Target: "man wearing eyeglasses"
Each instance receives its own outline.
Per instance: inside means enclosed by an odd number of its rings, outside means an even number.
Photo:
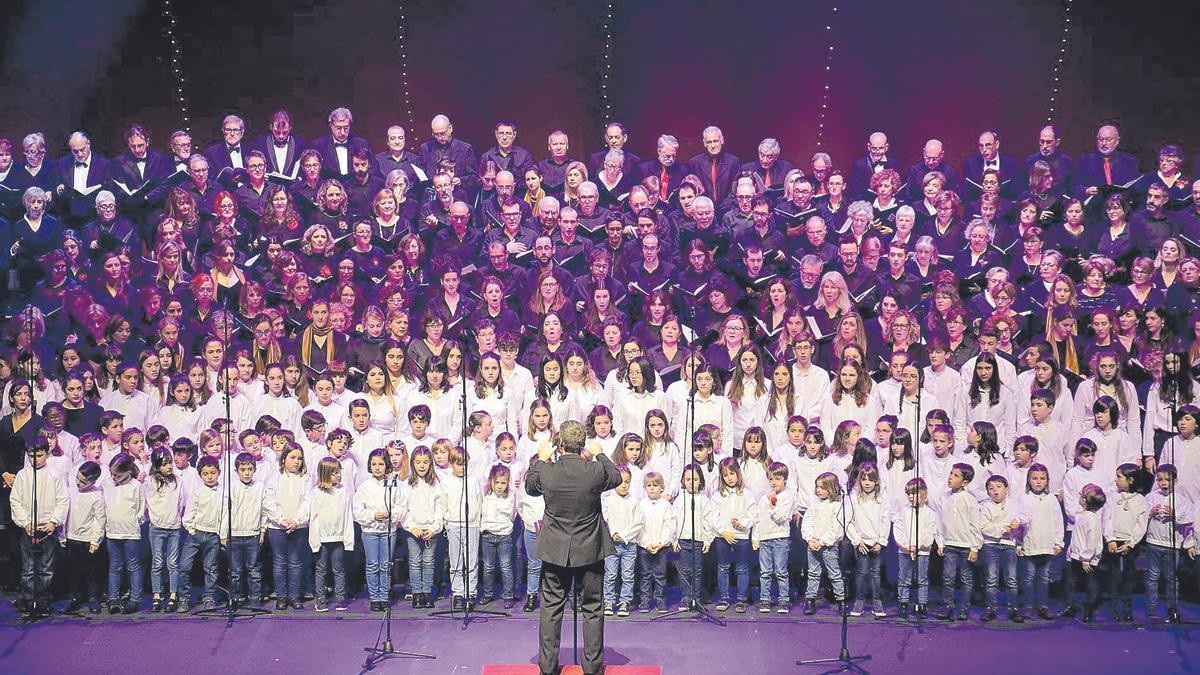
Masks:
[[[941,172],[946,178],[946,183],[942,189],[956,190],[958,186],[959,176],[957,169],[945,161],[944,145],[939,139],[929,139],[924,146],[921,159],[911,164],[905,174],[904,183],[907,201],[911,203],[917,203],[925,198],[922,189],[922,183],[925,175],[931,172]]]
[[[523,175],[525,168],[535,163],[528,149],[516,144],[518,129],[515,121],[508,119],[501,119],[496,122],[494,129],[496,145],[484,151],[479,160],[481,166],[491,160],[501,172],[507,171],[514,175]]]
[[[109,160],[92,152],[90,136],[81,131],[76,131],[70,137],[68,144],[71,156],[60,161],[58,169],[57,184],[54,191],[58,212],[66,226],[77,227],[95,217],[94,193],[101,189],[107,188],[109,184]]]
[[[848,189],[850,198],[854,200],[874,200],[874,195],[869,191],[871,177],[876,173],[889,168],[897,168],[900,164],[888,156],[889,144],[886,134],[876,131],[868,137],[867,155],[854,161],[851,167]]]
[[[421,145],[420,153],[421,161],[427,175],[432,176],[439,172],[439,163],[446,160],[454,163],[454,175],[460,178],[460,183],[463,189],[471,191],[477,188],[478,178],[478,164],[473,148],[470,144],[453,137],[454,129],[449,117],[439,114],[432,119],[430,126],[432,139]]]
[[[757,150],[758,157],[756,161],[746,162],[740,168],[740,175],[751,173],[758,175],[768,189],[782,189],[788,173],[796,167],[793,163],[785,159],[780,158],[781,148],[777,138],[765,138],[759,144]]]
[[[248,148],[243,147],[243,140],[245,129],[244,121],[236,115],[228,115],[222,120],[221,129],[222,141],[207,148],[203,154],[208,160],[213,177],[223,176],[219,178],[224,186],[231,190],[246,180],[245,167],[245,159]]]
[[[330,133],[315,140],[311,147],[320,153],[324,169],[333,173],[340,180],[345,181],[350,178],[352,171],[351,158],[354,152],[360,149],[365,149],[371,157],[370,145],[366,139],[352,134],[353,115],[348,108],[340,107],[332,110],[328,117]]]
[[[1013,157],[1001,153],[1001,138],[997,131],[989,129],[983,131],[978,138],[978,153],[966,158],[963,163],[963,181],[960,187],[961,202],[969,202],[979,198],[982,192],[981,186],[984,172],[992,168],[999,172],[1001,181],[1000,194],[1007,199],[1015,199],[1024,187],[1020,178],[1022,174],[1020,161]]]
[[[109,252],[125,250],[138,254],[141,250],[141,241],[137,231],[137,225],[131,220],[119,214],[118,203],[113,193],[107,190],[101,190],[96,194],[95,207],[98,216],[83,227],[83,243],[92,260],[96,261]]]
[[[241,210],[254,214],[256,220],[261,219],[268,207],[269,195],[267,188],[269,184],[266,178],[268,168],[267,157],[260,150],[250,150],[247,154],[245,162],[247,181],[236,189],[233,194],[234,198]]]

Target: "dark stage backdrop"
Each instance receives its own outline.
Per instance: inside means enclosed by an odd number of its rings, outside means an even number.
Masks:
[[[947,0],[800,2],[616,1],[611,62],[602,59],[604,1],[446,0],[405,4],[409,77],[416,129],[408,134],[412,148],[429,137],[428,120],[439,112],[451,116],[457,133],[481,150],[491,142],[492,121],[501,116],[519,121],[521,143],[543,158],[547,132],[559,127],[569,132],[575,157],[598,149],[603,121],[599,93],[600,71],[610,62],[612,114],[630,127],[632,151],[650,158],[658,133],[672,133],[682,141],[681,158],[701,151],[700,130],[709,123],[723,127],[730,150],[748,160],[763,136],[779,137],[786,157],[804,166],[814,150],[830,24],[835,48],[824,147],[843,168],[864,152],[867,133],[878,128],[890,134],[893,157],[913,162],[928,137],[941,137],[954,164],[973,151],[979,128],[992,125],[1003,134],[1003,151],[1022,157],[1034,151],[1036,134],[1047,115],[1052,63],[1062,34],[1061,4],[1039,0],[982,3]],[[174,2],[191,126],[199,148],[219,139],[220,118],[231,111],[244,115],[250,138],[264,133],[273,107],[290,108],[298,134],[309,139],[326,132],[324,115],[342,104],[356,112],[355,131],[382,148],[386,126],[410,118],[403,104],[397,34],[399,3],[382,0],[198,0]],[[92,131],[99,152],[111,155],[121,150],[120,131],[133,120],[148,126],[159,149],[182,123],[159,0],[6,0],[0,27],[0,135],[18,140],[32,129],[45,131],[54,156],[65,152],[66,137],[74,127]],[[1071,45],[1055,115],[1072,155],[1092,148],[1097,125],[1113,120],[1123,126],[1123,144],[1149,168],[1157,144],[1180,141],[1189,155],[1200,149],[1200,130],[1194,122],[1200,87],[1195,51],[1172,27],[1196,25],[1200,12],[1193,4],[1152,0],[1137,2],[1075,2]]]

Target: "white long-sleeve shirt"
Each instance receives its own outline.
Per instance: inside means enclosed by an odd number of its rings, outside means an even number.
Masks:
[[[136,427],[145,432],[155,421],[157,417],[157,410],[149,396],[140,390],[135,390],[129,395],[125,395],[119,389],[108,393],[101,400],[99,404],[105,411],[116,411],[124,415],[124,428],[128,429]]]
[[[1029,435],[1038,440],[1038,452],[1032,461],[1046,466],[1048,472],[1050,493],[1056,494],[1060,491],[1067,471],[1074,464],[1074,444],[1068,440],[1068,430],[1053,415],[1045,423],[1039,424],[1031,420],[1019,426],[1017,435]],[[1025,485],[1023,480],[1020,485]]]
[[[109,486],[104,490],[106,517],[106,537],[111,540],[141,540],[140,526],[143,521],[146,505],[141,483],[131,478],[119,486]]]
[[[1008,498],[999,503],[989,498],[979,505],[980,530],[983,542],[987,544],[997,544],[1005,546],[1016,546],[1019,524],[1018,507],[1014,499]],[[1018,527],[1009,527],[1016,520]]]
[[[544,497],[540,495],[535,497],[528,494],[526,490],[521,489],[517,497],[517,509],[525,530],[536,532],[540,531],[545,512]]]
[[[267,482],[264,497],[265,524],[268,529],[283,529],[282,520],[296,521],[298,527],[306,527],[309,520],[311,486],[307,477],[296,473],[280,473]]]
[[[848,540],[856,546],[863,545],[870,547],[877,545],[883,546],[887,545],[891,528],[891,509],[889,504],[883,499],[883,495],[877,491],[875,495],[866,495],[856,492],[851,496],[850,506],[852,515],[847,526]]]
[[[802,537],[806,540],[817,539],[823,547],[833,546],[843,539],[845,531],[846,521],[852,517],[852,510],[843,496],[843,500],[818,500],[813,503],[805,514],[801,529]]]
[[[845,393],[841,398],[840,402],[834,402],[832,392],[823,403],[820,419],[820,426],[827,440],[832,439],[835,431],[843,421],[850,420],[858,423],[861,429],[866,430],[872,429],[879,416],[873,404],[872,399],[868,396],[867,401],[860,407],[856,402],[854,396],[850,393]]]
[[[360,525],[362,533],[385,534],[398,528],[403,519],[404,512],[407,507],[406,492],[403,483],[386,476],[382,481],[372,476],[367,478],[360,484],[355,492],[352,503],[352,510],[355,520]],[[375,513],[390,514],[390,519],[376,520]]]
[[[489,492],[483,495],[481,505],[480,528],[481,532],[502,536],[510,535],[513,531],[516,512],[516,501],[514,489],[510,487],[507,496]]]
[[[688,412],[687,405],[680,411],[677,419],[672,422],[672,428],[686,435],[689,430],[693,431],[706,424],[715,424],[720,431],[720,447],[715,453],[718,458],[732,455],[733,445],[732,407],[728,399],[722,395],[712,395],[706,398],[698,394],[694,398],[694,413],[689,427]]]
[[[415,485],[410,481],[408,492],[408,505],[402,525],[406,530],[418,529],[439,532],[443,530],[445,513],[444,496],[439,484],[431,485],[422,480],[417,480]]]
[[[1059,393],[1052,412],[1050,418],[1059,425],[1059,429],[1068,430],[1073,427],[1074,403],[1074,397],[1064,376],[1058,375]],[[1018,374],[1015,388],[1018,398],[1018,417],[1017,421],[1019,427],[1032,421],[1028,405],[1032,391],[1032,384],[1036,373],[1032,369]]]
[[[97,546],[104,540],[106,525],[106,515],[102,490],[96,485],[85,491],[69,490],[69,504],[64,531],[67,540],[86,542]]]
[[[309,404],[304,410],[304,412],[311,411],[319,412],[324,417],[327,429],[331,430],[339,428],[350,428],[351,424],[347,415],[347,411],[346,406],[342,405],[337,399],[332,399],[329,405],[323,405],[313,396],[310,400]],[[297,433],[297,438],[303,438],[302,430]]]
[[[746,489],[739,491],[728,489],[717,491],[713,498],[717,516],[715,525],[718,535],[725,532],[731,532],[736,539],[749,539],[753,527],[756,521],[757,510],[754,498]],[[739,524],[734,526],[732,519],[738,518]]]
[[[187,438],[193,441],[198,440],[200,430],[198,426],[199,422],[199,410],[189,410],[177,405],[168,405],[159,409],[156,423],[166,427],[172,442],[181,438]]]
[[[614,540],[619,537],[623,543],[636,543],[642,528],[641,511],[640,507],[642,500],[637,499],[630,491],[626,496],[622,497],[615,491],[603,493],[601,502],[602,508],[602,515]]]
[[[183,483],[177,475],[173,482],[166,483],[160,487],[154,477],[150,476],[143,485],[145,500],[150,526],[165,529],[179,529],[182,525],[182,517],[185,504]]]
[[[740,400],[736,401],[730,398],[732,413],[732,436],[734,445],[740,448],[746,430],[752,426],[761,426],[762,422],[761,412],[765,409],[764,399],[768,399],[771,394],[769,387],[765,387],[763,394],[759,395],[755,393],[755,384],[750,378],[744,384]],[[728,397],[732,388],[731,386],[726,386],[726,393]]]
[[[1020,496],[1017,517],[1022,526],[1018,535],[1018,544],[1024,556],[1053,555],[1056,547],[1064,547],[1064,535],[1063,512],[1057,497],[1050,491],[1042,494],[1024,493]]]
[[[510,387],[505,387],[503,396],[499,396],[493,391],[487,393],[482,397],[477,396],[474,384],[468,384],[468,414],[478,411],[486,412],[492,417],[493,429],[497,432],[508,432],[517,435],[520,424],[518,420],[520,413],[520,401],[514,397]]]
[[[1079,498],[1083,487],[1089,484],[1094,484],[1101,488],[1107,496],[1115,493],[1115,481],[1110,473],[1108,482],[1103,481],[1104,477],[1093,469],[1086,469],[1081,466],[1075,466],[1068,471],[1063,481],[1062,496],[1062,502],[1066,516],[1066,531],[1072,531],[1077,517],[1083,508],[1079,503]]]
[[[685,491],[680,494],[672,505],[674,509],[676,530],[673,536],[672,545],[677,544],[680,540],[699,541],[704,545],[710,545],[717,535],[717,509],[709,497],[702,493],[694,495]]]
[[[1119,492],[1108,500],[1102,514],[1102,523],[1105,540],[1126,542],[1131,545],[1137,545],[1145,536],[1148,528],[1149,514],[1149,507],[1145,496],[1135,492]]]
[[[670,544],[675,530],[674,517],[670,502],[661,496],[657,499],[646,499],[641,501],[639,510],[641,525],[636,541],[640,547],[645,548],[652,546],[666,546]]]
[[[815,494],[815,479],[822,474],[831,470],[832,464],[828,457],[821,459],[811,457],[806,454],[794,455],[788,453],[782,461],[789,466],[789,486],[794,488],[795,495],[794,506],[795,512],[803,514],[816,499]]]
[[[674,442],[667,444],[647,442],[643,445],[643,452],[649,451],[649,456],[645,468],[647,472],[652,471],[658,473],[663,477],[665,485],[664,496],[669,500],[673,500],[680,491],[682,471],[685,464],[683,454],[678,445]]]
[[[223,496],[219,480],[217,485],[210,487],[202,483],[192,492],[184,512],[183,525],[185,529],[191,533],[202,532],[213,534],[219,533],[222,512]]]
[[[999,448],[1006,455],[1011,453],[1016,427],[1017,394],[1009,387],[1002,385],[998,402],[993,406],[986,392],[980,392],[979,404],[972,404],[968,390],[964,390],[959,399],[959,410],[953,419],[957,426],[959,422],[968,426],[978,421],[986,421],[992,423],[996,429]],[[965,427],[962,432],[960,445],[965,447]]]
[[[479,486],[475,481],[457,477],[452,474],[440,481],[439,486],[442,492],[443,521],[447,527],[476,529],[480,527],[482,511],[482,492]],[[464,484],[466,487],[464,495]]]
[[[274,396],[267,392],[255,399],[251,409],[251,419],[256,421],[265,415],[270,415],[280,422],[282,429],[291,431],[298,436],[303,434],[300,424],[300,418],[303,410],[299,402],[294,397]]]
[[[777,539],[787,539],[790,535],[790,522],[795,509],[795,491],[785,486],[781,492],[764,494],[759,497],[758,504],[758,513],[755,526],[752,533],[752,541],[759,542]],[[775,504],[771,504],[770,498],[772,494],[776,497]]]
[[[453,443],[457,443],[460,439],[462,432],[462,410],[461,391],[456,387],[440,393],[435,397],[432,393],[416,391],[409,397],[409,407],[421,404],[429,406],[431,414],[428,433],[437,438],[447,438]]]
[[[928,556],[934,543],[938,540],[938,524],[932,509],[927,506],[916,509],[907,504],[904,509],[895,515],[893,519],[893,535],[898,548],[903,551],[916,542],[919,555]]]
[[[354,549],[354,522],[352,512],[350,491],[341,484],[337,484],[326,490],[319,487],[312,491],[309,527],[309,546],[314,553],[319,552],[322,543],[342,543],[346,552]]]
[[[830,373],[817,365],[810,365],[807,370],[801,370],[798,364],[793,364],[792,373],[799,414],[804,415],[811,425],[818,423],[824,401],[828,398],[831,385]]]
[[[983,544],[983,538],[980,529],[979,506],[977,500],[965,489],[947,494],[938,505],[939,527],[938,541],[944,546],[952,546],[966,548],[977,552]]]
[[[221,532],[223,540],[230,531],[234,537],[245,537],[258,536],[264,532],[264,520],[265,486],[263,482],[256,480],[246,483],[237,479],[230,487],[232,518],[226,517],[221,523]]]
[[[1074,395],[1073,436],[1078,437],[1093,426],[1095,419],[1091,408],[1100,395],[1112,395],[1102,391],[1096,378],[1087,378],[1077,388]],[[1136,389],[1130,381],[1122,381],[1126,404],[1120,411],[1120,428],[1128,432],[1135,441],[1135,447],[1141,448],[1141,413]],[[1120,405],[1120,398],[1112,396]]]
[[[1103,548],[1103,542],[1101,518],[1099,513],[1090,511],[1082,511],[1076,518],[1074,530],[1068,550],[1068,558],[1093,565],[1099,564]]]
[[[57,526],[65,523],[68,515],[69,499],[65,483],[39,468],[36,480],[36,514],[33,505],[35,495],[33,471],[29,469],[21,469],[16,475],[10,497],[12,520],[16,526],[23,528],[31,524],[35,526],[51,523]]]
[[[613,428],[617,434],[632,433],[643,434],[646,415],[651,410],[664,408],[665,396],[663,391],[645,392],[640,393],[621,387],[614,392],[613,399]],[[556,422],[562,423],[559,417],[555,417]]]
[[[1173,517],[1165,512],[1155,512],[1156,507],[1171,507],[1171,496],[1162,492],[1156,486],[1147,497],[1147,502],[1149,517],[1145,541],[1150,544],[1170,548],[1186,548],[1195,544],[1194,538],[1194,513],[1195,507],[1192,501],[1188,499],[1177,491],[1174,496],[1174,506],[1177,517]]]

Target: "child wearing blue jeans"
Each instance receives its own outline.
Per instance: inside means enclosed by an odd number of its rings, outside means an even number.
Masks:
[[[617,552],[605,558],[604,597],[604,612],[606,616],[629,617],[633,596],[638,549],[637,542],[641,527],[641,512],[639,500],[630,492],[632,474],[628,467],[623,464],[617,467],[623,482],[613,491],[602,495],[602,514],[608,526]],[[618,595],[618,582],[621,589]]]

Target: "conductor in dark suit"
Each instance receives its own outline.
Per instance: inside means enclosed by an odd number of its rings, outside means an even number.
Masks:
[[[541,609],[539,628],[539,668],[544,675],[559,672],[558,659],[562,618],[569,590],[578,582],[581,588],[579,603],[584,623],[584,652],[582,667],[584,674],[601,673],[603,653],[603,610],[602,587],[605,557],[615,553],[610,533],[601,515],[601,494],[621,484],[621,476],[609,458],[599,452],[594,462],[582,457],[586,436],[584,426],[577,421],[566,421],[561,426],[558,440],[559,460],[549,463],[553,450],[548,444],[539,449],[526,480],[526,490],[530,496],[544,496],[545,514],[537,545],[537,557],[542,560]]]

